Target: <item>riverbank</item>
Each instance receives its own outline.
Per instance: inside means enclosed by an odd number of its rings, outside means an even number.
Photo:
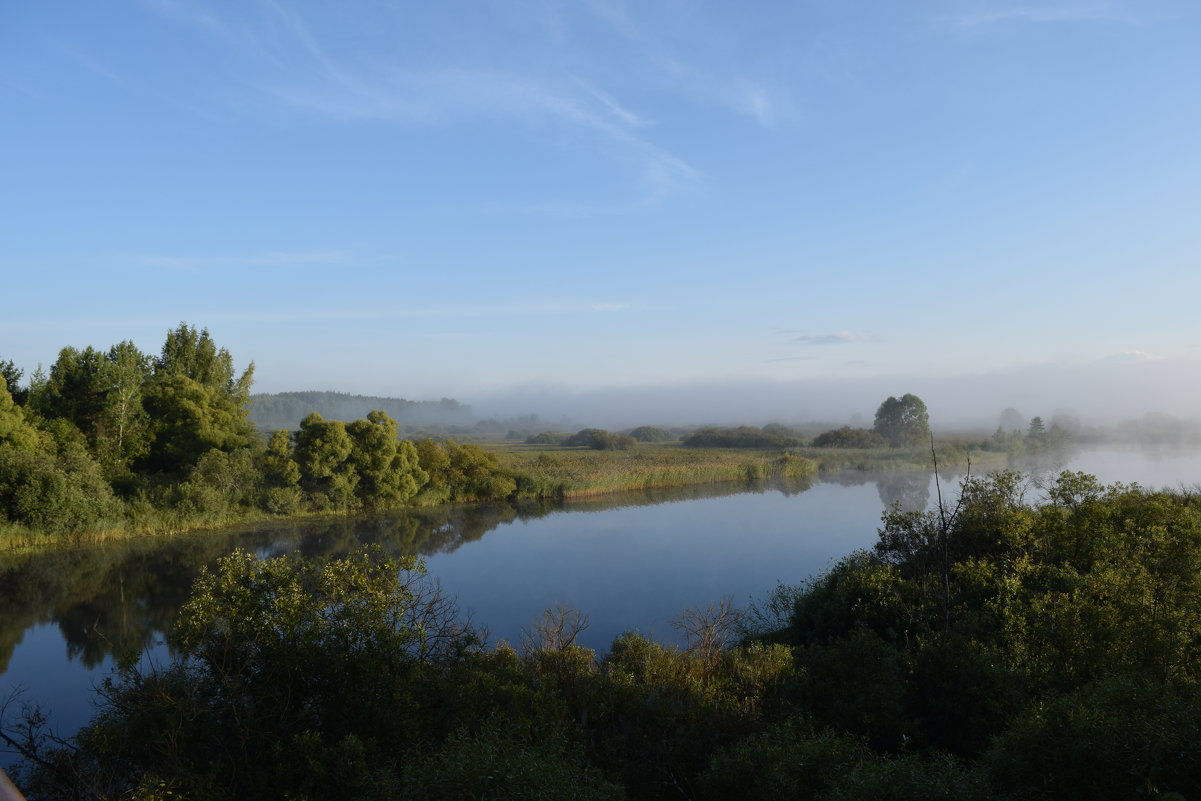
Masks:
[[[931,469],[930,449],[851,449],[811,448],[789,449],[691,448],[672,443],[644,443],[628,450],[594,450],[585,448],[507,443],[484,446],[496,460],[495,471],[508,479],[504,496],[473,498],[485,502],[518,502],[581,499],[633,491],[770,479],[811,480],[819,474],[846,471],[891,471]],[[50,533],[11,523],[0,524],[0,550],[6,551],[179,534],[269,521],[298,520],[358,514],[366,510],[294,509],[286,514],[275,514],[253,506],[227,505],[198,512],[185,506],[161,508],[143,501],[126,502],[122,518],[101,520],[94,528],[62,533]],[[939,447],[939,464],[947,469],[966,466],[967,452],[954,443]],[[436,507],[446,502],[445,495],[427,491],[399,508]],[[972,465],[999,464],[1006,460],[1003,453],[971,451]]]

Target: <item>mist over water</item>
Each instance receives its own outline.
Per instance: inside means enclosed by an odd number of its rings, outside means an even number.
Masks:
[[[843,426],[856,415],[869,424],[881,400],[909,392],[921,397],[929,409],[931,425],[937,430],[964,428],[992,432],[1001,410],[1016,407],[1029,418],[1039,414],[1048,421],[1056,410],[1070,410],[1085,426],[1111,426],[1153,413],[1195,421],[1199,413],[1197,399],[1201,397],[1201,364],[1181,361],[1134,359],[1075,364],[1052,363],[977,374],[948,376],[895,375],[839,380],[829,379],[781,380],[746,378],[604,388],[577,388],[552,384],[530,385],[459,400],[471,403],[478,416],[502,418],[536,414],[546,421],[561,421],[615,428],[646,424],[671,425],[822,421]]]

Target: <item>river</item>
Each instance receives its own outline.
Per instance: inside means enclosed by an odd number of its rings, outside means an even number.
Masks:
[[[661,641],[674,639],[670,621],[685,607],[703,605],[729,595],[739,607],[765,597],[779,582],[796,583],[818,573],[848,552],[873,545],[883,509],[894,502],[915,510],[932,504],[933,476],[922,471],[824,476],[814,482],[705,487],[622,495],[584,503],[523,508],[483,506],[283,523],[27,554],[0,557],[0,701],[20,693],[9,706],[9,717],[24,703],[39,703],[61,733],[73,732],[92,715],[93,686],[110,673],[117,655],[145,653],[158,660],[168,656],[162,641],[198,570],[238,547],[264,555],[298,551],[307,556],[343,553],[360,542],[378,543],[390,551],[420,554],[430,571],[476,623],[487,627],[493,640],[519,641],[522,629],[547,608],[564,603],[582,611],[591,620],[580,641],[602,652],[619,633],[633,628]],[[1148,487],[1194,485],[1201,480],[1201,454],[1192,451],[1094,450],[1052,467],[1092,472],[1105,482],[1138,482]],[[944,494],[957,478],[944,475]],[[0,754],[0,765],[12,764],[12,755]]]

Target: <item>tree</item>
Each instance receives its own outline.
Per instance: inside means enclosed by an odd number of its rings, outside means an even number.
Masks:
[[[31,404],[37,413],[48,420],[63,419],[70,422],[91,439],[104,407],[105,395],[101,374],[105,363],[104,354],[90,346],[81,351],[69,345],[61,350],[45,382],[41,383],[33,394]]]
[[[353,468],[347,462],[353,449],[352,441],[342,421],[327,421],[315,412],[305,417],[296,436],[295,459],[300,469],[302,486],[315,506],[319,508],[348,509],[353,505],[357,481]]]
[[[18,405],[24,405],[28,392],[20,387],[19,382],[25,372],[17,367],[13,361],[0,361],[0,376],[13,400]]]
[[[291,436],[287,430],[279,430],[272,433],[265,449],[259,455],[259,468],[264,486],[261,502],[267,510],[274,513],[285,514],[296,511],[301,503],[300,481],[301,477],[300,469],[292,457]]]
[[[150,446],[150,419],[143,405],[143,391],[150,377],[150,359],[130,341],[124,341],[111,347],[99,375],[100,384],[105,396],[98,420],[94,448],[99,459],[110,474],[125,472],[133,462],[147,453]]]
[[[176,658],[164,666],[144,661],[127,666],[100,689],[100,712],[70,747],[42,744],[49,750],[34,762],[42,769],[30,782],[43,798],[392,798],[399,771],[397,756],[417,745],[426,674],[433,658],[429,644],[443,637],[465,644],[468,635],[454,619],[455,609],[426,577],[423,565],[412,557],[390,558],[377,549],[364,549],[340,559],[260,558],[239,550],[199,577],[169,639]]]
[[[37,430],[28,420],[25,410],[15,403],[9,392],[4,386],[0,384],[0,446],[7,445],[19,450],[30,451],[39,450],[42,446],[42,437]]]
[[[886,438],[892,447],[912,446],[923,444],[930,436],[927,408],[924,402],[917,396],[910,393],[898,398],[890,396],[881,404],[876,413],[873,430]]]
[[[1010,433],[1016,431],[1020,432],[1023,426],[1024,418],[1018,410],[1012,407],[1008,407],[1001,412],[999,417],[998,426],[1004,433]]]
[[[346,429],[351,441],[350,461],[358,476],[357,492],[360,501],[367,509],[399,505],[413,498],[426,480],[426,474],[419,468],[417,451],[410,441],[398,442],[397,422],[381,410],[373,410],[366,418],[354,421]]]
[[[1046,430],[1044,422],[1040,416],[1036,416],[1030,420],[1028,432],[1028,436],[1033,437],[1039,437],[1045,434]]]
[[[255,431],[248,418],[249,391],[254,369],[253,363],[239,376],[235,375],[232,357],[225,348],[218,349],[206,329],[199,331],[182,322],[177,329],[169,331],[160,356],[154,362],[153,375],[145,391],[145,408],[154,421],[153,440],[145,461],[152,470],[185,475],[207,451],[213,448],[227,452],[250,446],[255,440]]]

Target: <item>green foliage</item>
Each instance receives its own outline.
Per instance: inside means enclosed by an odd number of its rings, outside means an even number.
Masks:
[[[545,431],[530,436],[525,439],[525,444],[533,444],[556,445],[562,444],[570,435],[555,431]]]
[[[682,444],[687,447],[754,448],[773,448],[796,447],[804,444],[799,438],[750,426],[743,426],[735,428],[723,428],[711,426],[699,429],[683,439]]]
[[[8,446],[21,451],[37,450],[43,446],[42,439],[37,430],[28,420],[24,409],[15,403],[7,388],[0,385],[0,446]]]
[[[296,436],[294,456],[300,471],[301,484],[311,505],[318,509],[346,510],[354,505],[357,486],[357,477],[348,461],[354,446],[343,421],[327,421],[314,411],[304,419]]]
[[[732,738],[745,736],[756,728],[766,701],[792,665],[785,647],[756,645],[727,651],[715,660],[655,643],[631,632],[616,639],[602,662],[597,680],[599,690],[591,695],[592,702],[587,708],[588,729],[598,745],[598,764],[622,776],[623,782],[634,796],[642,798],[666,798],[693,786],[696,778],[720,744]]]
[[[819,722],[838,731],[857,735],[879,749],[895,748],[911,735],[905,708],[907,655],[868,629],[854,629],[845,636],[823,645],[815,644],[798,650],[797,659],[802,674],[797,678],[797,699]]]
[[[87,435],[95,431],[104,403],[104,382],[101,376],[104,358],[102,353],[90,346],[81,351],[73,347],[66,347],[61,350],[56,361],[51,367],[47,380],[38,387],[32,398],[32,407],[45,419],[66,419]]]
[[[28,390],[21,387],[20,382],[25,372],[16,366],[12,360],[0,361],[0,383],[6,390],[16,405],[23,406],[27,400]]]
[[[899,398],[891,396],[881,403],[876,413],[873,430],[885,438],[892,447],[904,447],[922,445],[930,440],[930,431],[926,404],[914,394],[906,394]]]
[[[352,443],[347,459],[358,480],[356,486],[359,505],[364,508],[381,508],[400,505],[411,500],[428,479],[419,466],[417,452],[412,443],[398,441],[397,423],[384,412],[376,410],[369,413],[367,418],[353,422],[345,429]]]
[[[192,797],[257,798],[392,798],[396,785],[395,753],[415,743],[420,732],[413,727],[422,673],[430,657],[429,643],[457,631],[430,601],[421,566],[410,559],[387,559],[377,551],[363,551],[339,560],[259,559],[242,551],[222,559],[215,570],[201,575],[170,639],[181,658],[163,669],[129,667],[103,689],[101,714],[80,734],[80,751],[58,750],[52,756],[77,776],[86,775],[92,796],[116,798],[141,786],[145,776],[160,777]],[[48,770],[41,779],[48,784],[63,774]],[[76,786],[54,788],[69,794]]]
[[[630,432],[631,437],[640,442],[666,442],[672,440],[673,436],[667,431],[661,428],[652,426],[639,426]]]
[[[1082,687],[1077,691],[1034,705],[1007,731],[998,738],[982,761],[992,781],[1019,798],[1073,801],[1116,801],[1133,798],[1168,798],[1175,793],[1190,797],[1201,785],[1201,757],[1196,746],[1201,736],[1201,688],[1197,685],[1168,685],[1141,677],[1115,677]]]
[[[859,428],[845,427],[825,432],[817,436],[811,444],[815,447],[861,449],[868,449],[888,447],[890,443],[880,432]]]
[[[260,502],[267,511],[278,514],[289,514],[298,511],[301,507],[302,497],[300,488],[301,470],[292,457],[291,438],[289,432],[280,430],[271,434],[265,448],[257,454],[258,460],[258,469],[263,488]]]
[[[205,518],[217,523],[236,516],[242,510],[253,507],[260,495],[259,485],[261,474],[257,469],[252,451],[246,448],[228,453],[213,449],[201,456],[185,481],[177,487],[178,498],[176,505],[183,513],[195,518]]]
[[[572,447],[578,446],[591,448],[595,450],[629,450],[635,446],[636,440],[632,436],[613,433],[603,429],[589,428],[581,430],[562,441],[562,445]]]
[[[144,462],[150,470],[171,474],[186,474],[206,451],[215,449],[227,452],[249,447],[254,440],[254,430],[247,417],[247,406],[254,365],[236,377],[231,356],[225,348],[218,349],[206,330],[199,331],[183,323],[176,329],[169,331],[160,356],[154,361],[153,374],[144,392],[144,407],[153,420],[153,440]]]
[[[419,467],[426,475],[429,494],[439,501],[497,500],[507,498],[517,491],[517,482],[515,477],[500,467],[496,455],[475,444],[460,444],[450,440],[440,443],[428,438],[413,443]]]
[[[509,801],[617,801],[626,798],[622,788],[606,780],[601,772],[590,766],[579,756],[552,742],[529,742],[519,734],[494,725],[475,735],[457,731],[438,751],[415,760],[405,771],[402,797],[419,801],[457,801],[476,798],[494,798]]]
[[[779,620],[790,607],[787,625],[766,639],[793,643],[800,672],[789,684],[789,697],[819,724],[864,738],[876,748],[935,747],[975,758],[1012,725],[1029,732],[1033,723],[1014,723],[1017,714],[1041,697],[1065,715],[1055,698],[1094,687],[1159,682],[1165,693],[1181,693],[1201,683],[1201,504],[1189,494],[1148,493],[1136,487],[1103,487],[1091,476],[1066,472],[1046,491],[1047,499],[1036,506],[1025,501],[1026,479],[1015,473],[1002,472],[964,482],[958,506],[931,513],[889,511],[873,553],[854,554],[802,588],[779,590],[760,615],[760,621]],[[1029,774],[1053,772],[1054,750],[1048,750],[1047,762]],[[1015,755],[1006,770],[1010,776],[1023,757]],[[1086,797],[1054,792],[1047,797]],[[1052,734],[1039,747],[1051,749]]]
[[[704,798],[716,800],[736,798],[752,801],[767,801],[782,798],[802,798],[817,801],[872,801],[886,799],[921,801],[986,799],[993,797],[983,782],[955,761],[941,754],[880,756],[855,738],[812,729],[800,721],[794,721],[746,739],[718,754],[700,780]]]
[[[19,449],[7,444],[0,444],[0,517],[44,533],[76,535],[93,528],[102,521],[114,519],[118,514],[118,507],[109,486],[104,480],[99,467],[80,446],[68,447],[61,452]]]
[[[110,347],[100,376],[104,393],[104,403],[99,418],[93,446],[98,457],[110,475],[119,475],[128,471],[135,462],[147,454],[150,447],[151,433],[150,418],[144,407],[143,394],[150,375],[150,359],[139,351],[132,342],[126,341]]]

